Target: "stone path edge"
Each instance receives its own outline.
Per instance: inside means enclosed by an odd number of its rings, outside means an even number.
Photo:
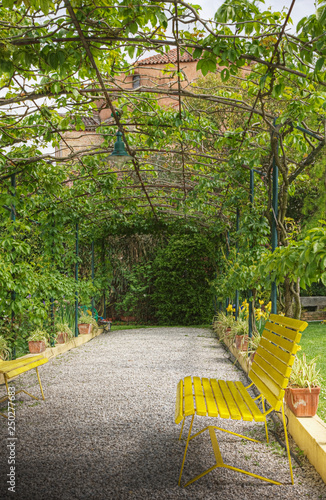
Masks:
[[[50,347],[41,353],[39,354],[48,359],[51,359],[70,350],[86,343],[98,336],[103,332],[103,329],[98,329],[97,331],[89,334],[85,334],[75,337],[68,342],[64,344],[59,344],[54,347]],[[0,373],[0,385],[5,384],[4,375]],[[35,356],[35,354],[27,354],[17,359],[24,359],[30,357]]]
[[[288,418],[287,429],[300,449],[305,453],[309,461],[320,475],[324,482],[326,483],[326,423],[317,416],[312,417],[300,418],[296,417],[289,408],[285,405],[285,412]],[[243,354],[236,348],[234,344],[225,344],[226,347],[237,360],[242,370],[247,374],[249,373],[250,365],[247,356]]]

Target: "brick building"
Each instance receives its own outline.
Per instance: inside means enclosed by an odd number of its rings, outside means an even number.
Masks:
[[[123,89],[134,91],[143,86],[147,88],[154,88],[158,93],[157,102],[162,106],[178,107],[178,97],[168,97],[165,92],[170,89],[175,90],[179,87],[176,73],[178,68],[177,61],[177,49],[174,49],[165,54],[157,54],[141,60],[135,63],[131,72],[116,79],[117,86]],[[95,132],[100,123],[112,121],[111,111],[105,107],[105,101],[99,100],[97,103],[97,109],[94,113],[93,117],[88,117],[82,118],[86,129],[83,131],[72,130],[64,133],[64,141],[61,141],[60,147],[56,151],[56,157],[66,156],[73,151],[91,150],[95,146],[99,146],[102,141],[102,136]],[[189,53],[185,52],[184,54],[180,55],[179,62],[180,71],[183,75],[181,86],[185,88],[203,74],[196,70],[197,62]]]

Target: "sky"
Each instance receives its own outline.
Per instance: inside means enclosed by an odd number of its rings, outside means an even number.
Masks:
[[[293,8],[291,17],[295,26],[302,17],[309,15],[315,12],[315,4],[314,0],[296,0],[295,4]],[[223,2],[223,0],[198,0],[195,2],[191,2],[202,6],[202,11],[201,16],[204,18],[212,18],[214,14],[219,7]],[[274,11],[281,11],[283,7],[289,8],[293,0],[265,0],[265,4],[263,3],[257,2],[257,5],[259,5],[261,10],[266,10],[270,5]]]

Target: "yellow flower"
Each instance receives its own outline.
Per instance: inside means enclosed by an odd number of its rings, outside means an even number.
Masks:
[[[269,312],[271,312],[271,309],[272,305],[271,301],[269,301],[265,308],[267,308],[265,309]]]
[[[91,316],[92,316],[92,312],[89,310],[87,310],[87,313]]]
[[[233,311],[233,307],[232,304],[229,304],[226,309],[228,313],[229,312],[232,312]]]
[[[264,315],[263,311],[260,309],[258,309],[254,312],[256,313],[256,317],[258,320],[262,318],[261,317],[265,316]]]
[[[264,304],[264,300],[259,300],[259,304],[262,305]]]
[[[246,299],[242,302],[242,306],[244,306],[248,305],[248,303]]]

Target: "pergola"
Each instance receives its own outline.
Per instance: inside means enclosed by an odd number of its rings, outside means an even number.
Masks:
[[[325,34],[321,27],[323,13],[302,23],[295,34],[290,28],[290,17],[296,1],[283,13],[261,12],[254,2],[226,1],[212,20],[203,20],[197,7],[180,0],[160,2],[146,1],[98,2],[65,2],[35,1],[18,5],[9,0],[1,6],[0,41],[1,95],[0,100],[2,221],[5,227],[9,216],[20,224],[18,231],[24,231],[24,224],[39,223],[54,241],[59,230],[76,237],[76,251],[78,255],[78,231],[91,241],[98,241],[118,224],[169,224],[179,220],[227,235],[238,230],[240,213],[263,213],[270,225],[272,251],[280,243],[285,246],[288,238],[285,222],[289,190],[317,160],[325,145],[325,85],[324,78]],[[165,53],[172,48],[177,49],[177,64],[165,69],[177,85],[166,86],[152,79],[134,89],[124,85],[124,76],[133,73],[135,63],[150,51]],[[76,148],[67,139],[67,133],[73,129],[83,136],[85,119],[91,119],[100,100],[113,118],[95,125],[92,132],[104,139],[97,143]],[[203,78],[196,82],[186,81],[180,58],[185,52],[198,59],[197,68],[203,72]],[[112,162],[112,152],[117,132],[123,141],[129,162],[117,167]],[[164,107],[158,102],[164,96],[174,100],[174,106]],[[274,312],[276,312],[276,287],[274,283],[272,294]],[[63,155],[53,153],[54,147],[64,149]],[[254,201],[254,172],[258,174]],[[76,280],[78,276],[78,263],[76,259]],[[13,231],[6,229],[9,239]]]

